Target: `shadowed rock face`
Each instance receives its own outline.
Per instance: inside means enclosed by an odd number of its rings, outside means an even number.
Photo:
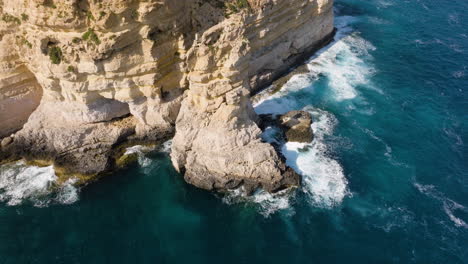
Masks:
[[[164,1],[22,0],[2,0],[0,4],[0,15],[5,18],[0,23],[0,50],[9,50],[0,72],[0,123],[9,122],[9,126],[0,126],[0,138],[20,129],[12,136],[14,140],[0,150],[0,159],[24,157],[47,159],[74,172],[85,173],[97,173],[113,167],[111,158],[114,148],[126,141],[158,141],[175,135],[171,155],[174,166],[185,175],[187,181],[201,188],[220,190],[237,187],[242,184],[261,187],[271,191],[299,184],[299,177],[286,166],[272,146],[260,140],[261,131],[256,123],[257,118],[250,101],[250,94],[275,80],[331,38],[333,27],[332,0],[249,0],[249,6],[239,6],[238,1],[208,0]],[[15,89],[21,92],[18,100],[30,103],[22,110],[5,111],[14,96]],[[11,79],[11,71],[20,77]]]

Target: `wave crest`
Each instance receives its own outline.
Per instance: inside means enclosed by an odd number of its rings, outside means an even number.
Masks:
[[[25,202],[31,202],[34,206],[41,207],[47,206],[51,203],[66,204],[71,204],[79,200],[78,189],[74,186],[75,180],[71,179],[62,184],[57,183],[58,178],[55,173],[53,166],[44,167],[32,166],[27,165],[21,161],[16,163],[4,165],[0,167],[0,200],[10,206],[14,206],[19,205]]]

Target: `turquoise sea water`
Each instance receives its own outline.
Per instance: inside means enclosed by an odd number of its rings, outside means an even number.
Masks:
[[[378,263],[468,263],[468,17],[468,2],[464,0],[336,0],[336,25],[339,30],[336,40],[308,63],[310,73],[294,77],[281,92],[260,102],[255,108],[259,113],[306,109],[314,115],[316,139],[312,145],[286,144],[283,148],[289,164],[304,175],[304,187],[293,195],[275,197],[260,193],[244,202],[236,193],[223,197],[188,186],[172,168],[166,151],[158,150],[140,155],[139,163],[78,191],[70,184],[50,194],[48,186],[55,179],[51,168],[37,168],[18,165],[2,168],[0,175],[0,263]]]

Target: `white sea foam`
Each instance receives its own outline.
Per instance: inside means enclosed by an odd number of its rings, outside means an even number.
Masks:
[[[280,132],[278,128],[272,127],[270,126],[265,129],[261,136],[262,136],[263,141],[270,143],[275,143],[279,144],[280,142],[278,139],[279,134]]]
[[[414,183],[414,186],[422,193],[432,198],[437,200],[442,203],[442,208],[445,213],[454,224],[458,227],[468,228],[468,224],[463,220],[455,216],[455,212],[458,210],[465,212],[468,212],[468,209],[464,206],[446,197],[444,194],[437,190],[435,186],[431,185],[425,185],[417,183]]]
[[[369,52],[375,50],[374,46],[354,32],[351,26],[358,18],[347,16],[339,16],[334,20],[338,31],[333,42],[319,52],[307,62],[308,73],[295,75],[276,93],[270,96],[266,91],[261,98],[254,106],[257,113],[262,114],[281,114],[291,110],[304,108],[303,102],[290,93],[302,90],[313,93],[315,81],[325,76],[332,98],[337,102],[354,99],[359,95],[358,89],[362,88],[371,89],[377,92],[383,93],[370,82],[370,78],[374,73],[374,68],[369,63],[372,59]],[[340,204],[349,192],[343,170],[339,162],[328,155],[329,150],[324,138],[332,134],[337,121],[332,114],[317,109],[309,108],[314,118],[313,128],[315,138],[311,144],[304,144],[289,142],[283,146],[282,151],[287,160],[287,164],[303,175],[303,190],[314,206],[329,208]],[[268,197],[267,202],[259,198],[256,200],[266,208],[271,208],[267,213],[289,205],[282,198],[274,197]],[[263,135],[265,141],[270,142],[274,141],[274,132],[267,129]],[[392,149],[387,145],[386,154],[391,155]]]
[[[453,201],[449,200],[450,201],[444,201],[443,205],[444,211],[449,217],[451,221],[455,223],[455,225],[459,227],[468,228],[468,224],[466,222],[459,218],[454,215],[454,211],[459,210],[467,211],[465,207]]]
[[[171,152],[172,144],[172,140],[173,139],[169,140],[163,143],[160,149],[162,152],[169,153]]]
[[[374,69],[364,61],[363,56],[369,56],[368,51],[376,49],[373,45],[356,34],[352,34],[342,38],[333,44],[327,51],[320,54],[308,63],[308,67],[311,73],[318,75],[325,75],[328,79],[328,86],[333,92],[335,99],[339,101],[353,99],[358,95],[356,87],[361,85],[365,85],[369,86],[369,77],[374,73]]]
[[[306,195],[312,205],[323,208],[330,208],[340,204],[349,192],[347,188],[347,182],[342,168],[339,162],[327,156],[328,148],[324,141],[326,136],[331,135],[337,123],[336,118],[331,114],[322,110],[308,107],[304,109],[310,112],[313,117],[314,121],[312,128],[314,132],[314,140],[311,144],[306,144],[294,142],[288,142],[282,147],[282,152],[286,159],[287,164],[303,176],[303,183],[302,190]],[[286,191],[275,194],[270,194],[263,191],[259,191],[250,197],[246,195],[242,188],[232,191],[223,198],[224,203],[232,204],[240,202],[249,202],[257,204],[260,213],[266,217],[278,211],[286,212],[290,214],[295,213],[291,207],[292,201],[291,193]],[[275,129],[271,128],[266,130],[263,135],[265,141],[270,142],[275,141]]]
[[[385,212],[379,212],[386,223],[382,226],[379,226],[387,233],[391,232],[394,228],[407,226],[415,221],[415,216],[413,212],[404,207],[391,207],[383,209]],[[381,208],[378,208],[377,211],[381,211]],[[379,227],[378,223],[376,227]]]
[[[42,207],[52,203],[70,204],[76,202],[79,198],[77,189],[73,185],[74,181],[70,180],[62,185],[57,185],[57,177],[52,166],[45,167],[29,166],[22,162],[5,165],[0,168],[0,201],[5,202],[11,206],[19,205],[27,201],[32,202],[34,206]]]
[[[280,91],[270,96],[267,91],[259,95],[261,99],[254,105],[257,113],[262,114],[269,113],[280,114],[295,109],[301,108],[297,101],[290,93],[300,90],[314,91],[314,81],[325,76],[330,91],[334,100],[339,101],[349,100],[358,97],[358,88],[364,88],[373,90],[377,92],[382,93],[369,79],[374,74],[375,70],[369,62],[373,59],[369,52],[376,49],[371,43],[364,39],[357,33],[353,32],[351,25],[357,21],[356,17],[345,16],[338,16],[335,21],[338,31],[333,42],[319,52],[307,62],[308,73],[295,75],[285,84]]]
[[[254,195],[250,196],[246,195],[242,187],[237,189],[229,191],[223,198],[223,202],[230,204],[236,204],[241,203],[254,204],[258,208],[258,212],[264,216],[267,217],[278,211],[282,211],[290,214],[294,214],[294,210],[291,206],[291,202],[292,198],[287,190],[273,194],[267,192],[262,190],[257,191]]]
[[[359,20],[355,17],[345,16],[340,16],[336,18],[335,23],[338,30],[334,41],[310,60],[307,65],[311,73],[316,76],[321,75],[327,76],[329,87],[333,90],[336,100],[340,101],[355,98],[358,93],[355,87],[362,86],[375,90],[381,93],[383,93],[369,82],[370,77],[375,71],[373,67],[367,62],[372,59],[369,52],[377,49],[374,45],[360,36],[351,26],[351,25]]]
[[[138,158],[138,162],[141,167],[144,168],[149,167],[153,162],[151,159],[146,156],[147,153],[152,151],[156,149],[156,146],[152,145],[147,146],[139,145],[134,145],[136,146],[128,147],[125,152],[124,155],[137,154]]]
[[[62,204],[72,204],[79,200],[79,196],[78,189],[75,187],[76,179],[68,179],[62,186],[59,190],[56,197],[57,202],[61,203]]]
[[[391,22],[387,20],[381,19],[383,18],[370,16],[366,18],[368,19],[370,23],[378,25],[387,25],[391,24]]]
[[[303,191],[308,195],[311,203],[315,206],[328,208],[340,204],[348,193],[347,186],[347,182],[342,168],[338,161],[331,158],[327,155],[328,147],[324,141],[325,137],[332,134],[337,121],[332,114],[322,110],[309,108],[309,112],[313,115],[314,122],[312,126],[314,133],[314,141],[308,144],[293,142],[288,142],[282,147],[282,152],[286,159],[287,165],[293,168],[303,176]]]
[[[462,78],[465,76],[465,71],[456,71],[452,73],[452,76],[457,79]]]
[[[128,155],[136,153],[147,153],[154,150],[155,148],[155,146],[153,145],[136,145],[126,148],[124,155]]]
[[[254,202],[259,203],[262,209],[262,213],[265,215],[269,215],[279,210],[283,210],[289,208],[290,208],[290,196],[285,195],[281,193],[277,194],[274,195],[264,191],[260,191],[253,196]]]
[[[297,101],[297,99],[290,95],[290,93],[304,88],[310,86],[310,85],[316,77],[312,76],[312,74],[299,74],[293,76],[282,88],[281,90],[272,95],[268,94],[267,90],[262,93],[258,95],[262,98],[254,105],[255,111],[259,114],[281,114],[300,107]]]

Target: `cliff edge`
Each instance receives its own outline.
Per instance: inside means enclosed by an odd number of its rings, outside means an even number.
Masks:
[[[258,120],[250,101],[250,96],[284,74],[292,67],[303,61],[333,38],[333,0],[120,0],[110,1],[88,0],[0,0],[0,138],[4,137],[0,151],[0,160],[4,161],[22,158],[51,162],[70,173],[95,174],[108,170],[114,166],[119,146],[136,142],[156,142],[173,137],[171,159],[176,169],[184,174],[185,180],[198,187],[210,190],[225,190],[243,185],[251,189],[261,187],[272,192],[300,184],[300,179],[284,162],[272,146],[261,141],[261,131],[257,124]]]

